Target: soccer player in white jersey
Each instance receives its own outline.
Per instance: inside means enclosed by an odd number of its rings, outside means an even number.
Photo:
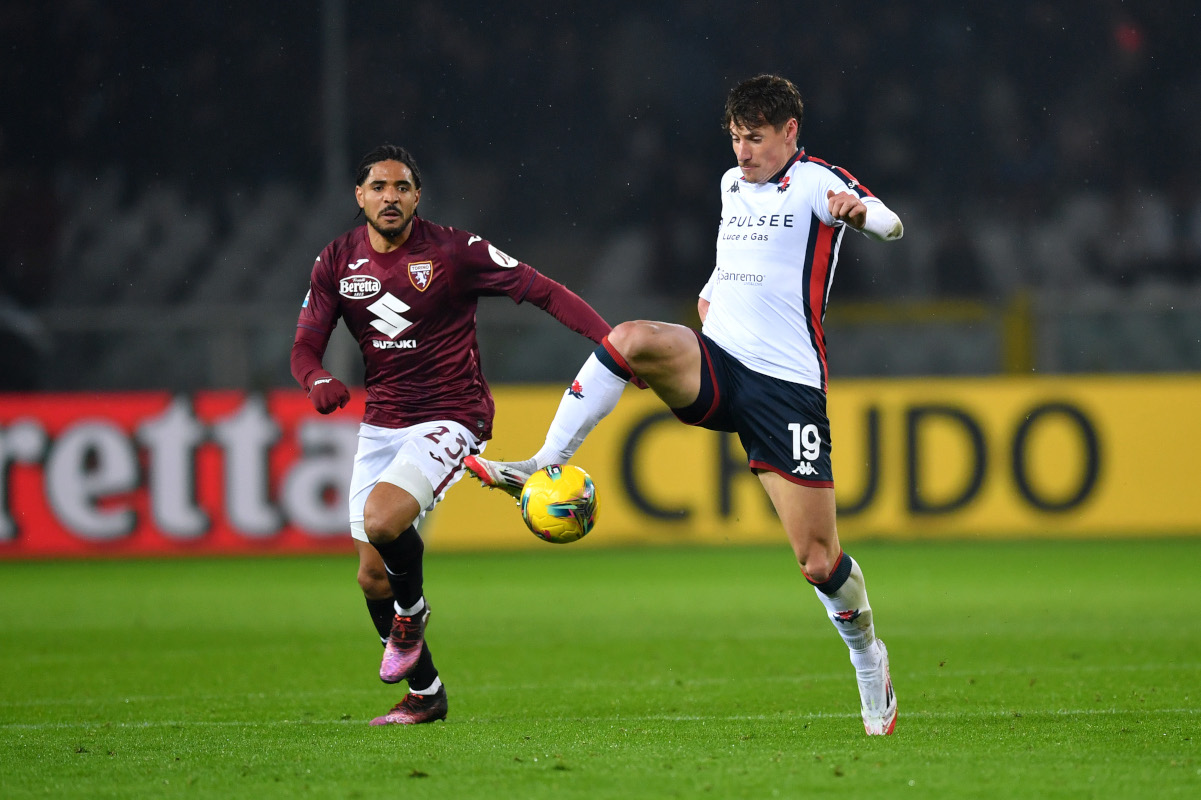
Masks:
[[[702,331],[663,322],[631,321],[616,326],[587,361],[562,400],[542,449],[526,462],[492,462],[472,455],[463,462],[484,484],[517,495],[529,474],[545,466],[568,461],[594,426],[613,409],[629,380],[645,382],[685,424],[738,433],[749,460],[776,510],[802,570],[849,649],[859,688],[863,724],[868,735],[888,735],[896,728],[897,705],[891,684],[887,649],[876,636],[861,566],[841,549],[836,526],[829,423],[826,414],[827,364],[823,318],[843,236],[848,227],[878,242],[899,239],[904,231],[899,218],[847,171],[808,155],[797,143],[804,109],[793,83],[774,75],[761,75],[738,84],[728,95],[723,120],[738,164],[723,175],[720,186],[723,204],[714,271],[698,297]]]

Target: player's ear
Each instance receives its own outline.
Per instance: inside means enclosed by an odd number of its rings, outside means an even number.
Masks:
[[[355,193],[356,201],[360,209],[365,208],[363,192],[363,188],[362,185],[356,185],[355,189]]]

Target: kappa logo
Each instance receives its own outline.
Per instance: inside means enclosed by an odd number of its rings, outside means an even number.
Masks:
[[[583,386],[575,379],[567,391],[571,396],[577,399],[583,399]]]
[[[777,188],[777,192],[781,193],[785,191],[789,188],[790,176],[785,176],[780,182]]]
[[[432,261],[425,261],[412,263],[408,264],[408,275],[413,286],[420,291],[424,292],[429,285],[432,273]]]
[[[369,258],[362,258],[352,263],[348,263],[346,267],[350,270],[356,270],[369,261]]]
[[[804,476],[815,475],[819,473],[810,462],[802,462],[791,473]]]
[[[365,299],[378,294],[381,289],[381,283],[379,279],[368,275],[357,275],[340,279],[339,292],[342,296],[352,300]]]
[[[734,181],[726,192],[731,193],[739,193],[740,191],[739,185],[738,181]]]
[[[853,610],[849,610],[837,612],[834,612],[831,616],[833,620],[839,623],[848,625],[854,622],[861,614],[860,610],[855,609]]]

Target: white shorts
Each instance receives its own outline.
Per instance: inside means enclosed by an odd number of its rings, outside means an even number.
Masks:
[[[464,476],[463,460],[467,455],[481,453],[486,443],[478,439],[462,424],[451,421],[431,421],[406,428],[396,429],[361,424],[349,491],[349,518],[352,535],[357,540],[368,542],[364,529],[364,510],[366,499],[376,484],[381,481],[393,484],[410,493],[422,507],[417,523],[441,500],[447,489]]]

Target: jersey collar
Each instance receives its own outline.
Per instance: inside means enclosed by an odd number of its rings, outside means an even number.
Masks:
[[[774,175],[767,181],[770,183],[779,184],[784,178],[787,173],[796,162],[806,160],[804,148],[799,148],[795,156],[791,159]]]

